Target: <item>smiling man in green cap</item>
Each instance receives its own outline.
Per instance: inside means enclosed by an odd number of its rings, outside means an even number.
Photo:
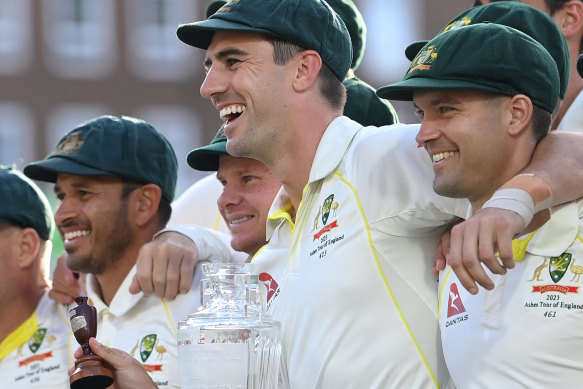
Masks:
[[[397,100],[412,100],[422,122],[417,138],[432,159],[434,173],[433,188],[439,195],[470,199],[469,216],[514,195],[515,189],[504,187],[508,180],[527,180],[531,177],[517,175],[528,165],[538,143],[549,133],[552,113],[557,105],[561,85],[556,63],[544,47],[518,30],[492,23],[478,23],[444,32],[426,44],[411,65],[402,81],[379,89],[378,95]],[[472,296],[462,287],[458,278],[448,265],[442,272],[440,279],[440,327],[445,358],[454,383],[459,388],[481,388],[485,387],[518,388],[579,387],[583,378],[583,362],[580,357],[583,340],[575,331],[583,316],[583,295],[578,293],[580,272],[574,265],[575,260],[583,255],[583,244],[579,236],[583,233],[582,200],[553,208],[553,216],[542,228],[516,239],[513,244],[516,267],[504,275],[487,274],[494,279],[495,287]],[[542,183],[533,188],[540,200],[549,197],[548,188]]]
[[[49,282],[48,271],[50,266],[51,240],[54,229],[53,215],[49,204],[45,196],[37,186],[14,167],[0,166],[0,379],[3,386],[13,388],[24,388],[39,387],[51,389],[58,389],[68,386],[67,369],[69,365],[69,354],[71,334],[67,307],[56,303],[48,297]]]
[[[280,266],[272,275],[278,280],[281,291],[273,300],[269,310],[275,319],[282,322],[284,350],[292,388],[321,387],[444,387],[448,381],[438,344],[435,279],[430,276],[433,250],[446,224],[465,214],[466,201],[451,201],[434,195],[430,184],[431,166],[414,139],[417,126],[398,125],[367,129],[341,115],[345,91],[341,84],[352,62],[349,36],[343,23],[325,2],[313,0],[239,0],[229,2],[207,20],[180,26],[177,33],[184,43],[206,50],[206,77],[201,89],[202,95],[210,99],[224,122],[229,155],[259,159],[280,179],[285,190],[276,197],[268,223],[269,244],[255,256],[252,263],[258,266]],[[513,211],[496,208],[475,218],[489,233],[500,220],[508,227],[502,247],[508,245],[512,236],[523,229],[528,220]],[[548,182],[556,189],[569,183],[565,176],[554,174]],[[479,244],[494,249],[500,237],[491,235]],[[467,239],[471,256],[477,256],[478,241]],[[497,258],[487,258],[496,271],[503,271]],[[398,358],[386,352],[399,349]]]

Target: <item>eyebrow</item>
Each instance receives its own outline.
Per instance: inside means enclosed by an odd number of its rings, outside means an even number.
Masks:
[[[429,100],[429,105],[432,106],[436,106],[442,104],[458,104],[462,103],[462,101],[456,98],[446,95],[441,95],[430,101]],[[419,107],[413,100],[413,103],[414,107],[419,109]]]
[[[236,56],[241,56],[248,55],[249,53],[243,50],[235,48],[227,48],[223,50],[222,50],[215,55],[215,57],[219,60],[229,56],[235,55]],[[205,67],[210,67],[212,64],[212,60],[207,56],[204,61],[203,63]]]

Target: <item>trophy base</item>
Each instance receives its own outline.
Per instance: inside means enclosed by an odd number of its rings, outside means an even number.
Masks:
[[[98,355],[84,355],[75,361],[75,371],[70,377],[70,389],[103,389],[113,384],[113,373],[110,368],[106,367],[103,360]]]

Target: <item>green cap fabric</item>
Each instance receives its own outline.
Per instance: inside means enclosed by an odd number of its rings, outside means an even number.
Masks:
[[[211,16],[213,14],[224,5],[225,5],[227,1],[225,0],[217,0],[212,2],[207,5],[205,13],[207,18]]]
[[[163,197],[170,202],[174,199],[177,176],[177,159],[172,147],[166,138],[148,123],[142,120],[130,117],[101,116],[80,125],[62,138],[55,149],[43,160],[31,163],[24,168],[24,174],[33,179],[43,181],[56,182],[58,173],[87,176],[110,176],[145,184],[150,183],[156,184],[161,188]]]
[[[514,1],[504,1],[486,4],[482,6],[471,8],[461,13],[449,22],[441,32],[468,25],[484,22],[491,22],[511,27],[521,31],[541,43],[553,58],[556,63],[560,78],[560,84],[559,95],[562,100],[565,96],[569,82],[570,68],[570,58],[568,45],[564,36],[554,21],[549,15],[530,5]],[[420,41],[409,45],[405,50],[405,56],[412,61],[417,55],[420,49],[426,45],[427,41]]]
[[[209,145],[203,146],[195,149],[190,152],[187,157],[187,162],[193,169],[201,171],[217,171],[218,169],[219,155],[228,155],[226,148],[227,139],[224,130],[224,125],[222,125]]]
[[[177,31],[178,38],[185,43],[198,48],[207,50],[215,31],[249,32],[263,34],[294,43],[306,49],[316,50],[340,81],[344,79],[352,62],[352,50],[349,34],[344,23],[325,1],[319,0],[231,0],[207,19],[202,21],[180,25]]]
[[[345,105],[343,114],[348,117],[364,126],[383,126],[398,123],[398,116],[392,104],[387,100],[378,97],[374,88],[358,78],[351,78],[343,80],[347,93],[347,100]]]
[[[4,166],[0,166],[0,222],[7,223],[23,228],[33,228],[43,240],[50,240],[54,230],[54,223],[53,214],[47,198],[37,186],[14,167]]]
[[[433,90],[452,89],[481,91],[510,96],[521,94],[528,96],[534,104],[551,113],[558,103],[559,76],[555,62],[544,47],[529,36],[513,28],[493,23],[480,23],[450,30],[438,35],[425,46],[412,63],[402,81],[379,89],[377,93],[380,97],[397,100],[412,100],[414,90]]]
[[[356,70],[360,64],[364,55],[366,43],[366,25],[362,15],[352,0],[325,0],[340,17],[344,21],[351,39],[352,49],[352,62],[350,68]]]
[[[583,77],[583,54],[580,54],[577,60],[577,70],[580,76]]]

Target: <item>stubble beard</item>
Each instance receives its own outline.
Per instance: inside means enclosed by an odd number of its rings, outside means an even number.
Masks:
[[[119,261],[124,255],[133,239],[134,235],[129,226],[127,201],[122,201],[117,212],[113,217],[114,226],[104,238],[102,241],[103,248],[98,252],[93,251],[88,254],[82,254],[77,256],[72,252],[67,251],[69,255],[67,262],[70,269],[74,271],[97,275],[101,274],[107,270],[112,265]]]

